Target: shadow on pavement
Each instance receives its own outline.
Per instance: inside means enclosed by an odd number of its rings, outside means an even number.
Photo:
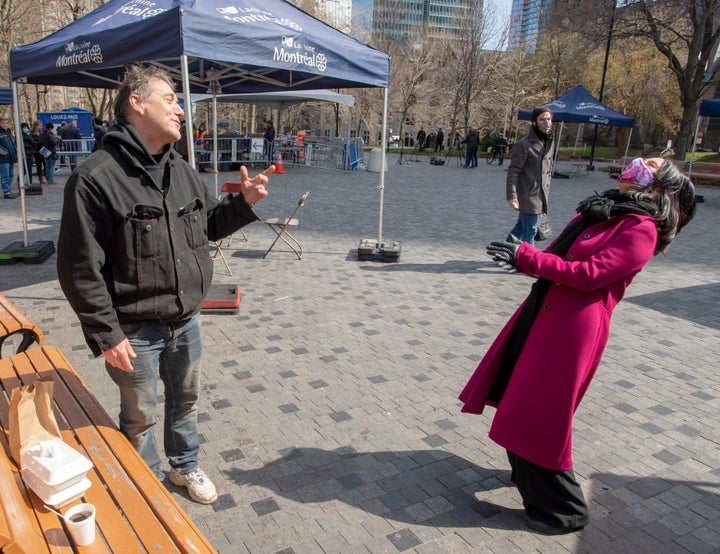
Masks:
[[[626,298],[626,301],[635,304],[669,315],[691,321],[695,323],[716,329],[720,329],[720,316],[716,308],[720,303],[720,283],[711,283],[709,284],[666,290],[648,294]]]
[[[360,452],[348,447],[334,452],[315,448],[294,448],[281,452],[281,457],[260,468],[247,470],[236,468],[225,471],[226,476],[238,485],[263,486],[276,495],[301,503],[327,502],[337,500],[384,518],[401,522],[442,527],[479,526],[507,529],[524,528],[523,511],[495,505],[475,497],[473,492],[480,491],[485,492],[510,486],[509,471],[481,467],[463,458],[441,450]],[[272,497],[253,503],[256,509],[279,509]]]
[[[379,263],[376,265],[363,265],[361,269],[367,271],[402,272],[400,271],[440,274],[444,273],[465,274],[472,274],[489,269],[501,271],[495,263],[491,261],[459,260],[449,260],[442,263],[415,264],[397,263]]]

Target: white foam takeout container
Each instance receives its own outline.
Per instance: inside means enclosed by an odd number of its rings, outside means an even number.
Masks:
[[[21,458],[22,465],[26,470],[23,475],[28,472],[32,473],[44,483],[58,490],[66,488],[82,480],[93,465],[90,460],[60,439],[51,440],[40,443],[24,452]]]
[[[62,507],[82,497],[85,492],[89,489],[92,483],[88,478],[81,476],[79,480],[63,488],[60,488],[46,484],[36,475],[26,470],[22,475],[23,480],[36,495],[46,504],[58,508]]]

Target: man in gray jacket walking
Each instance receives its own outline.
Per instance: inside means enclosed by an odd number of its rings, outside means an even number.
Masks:
[[[526,136],[515,144],[512,149],[506,184],[506,198],[511,208],[519,212],[516,224],[510,232],[506,240],[510,242],[528,242],[532,245],[537,231],[539,214],[547,212],[553,166],[552,111],[543,105],[532,111],[530,130]]]

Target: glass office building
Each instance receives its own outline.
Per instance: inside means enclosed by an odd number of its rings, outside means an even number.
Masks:
[[[382,37],[396,39],[409,38],[421,28],[425,28],[430,37],[450,37],[458,35],[465,19],[471,17],[482,17],[482,0],[352,0],[353,37],[372,36],[376,41]]]
[[[550,9],[552,5],[552,0],[513,0],[511,15],[511,23],[508,46],[510,50],[522,47],[531,52],[535,52],[541,44],[543,34],[547,27],[547,22]]]

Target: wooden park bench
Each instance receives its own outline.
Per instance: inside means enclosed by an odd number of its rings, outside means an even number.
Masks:
[[[216,551],[116,426],[103,407],[61,352],[52,346],[39,346],[0,360],[0,493],[0,547],[6,553],[93,552],[174,552],[211,553]],[[16,466],[9,453],[8,440],[9,399],[12,389],[49,376],[54,379],[54,412],[64,441],[90,459],[94,465],[87,475],[92,484],[79,502],[89,502],[96,506],[96,539],[90,546],[76,548],[61,518],[44,507],[43,501],[26,487]]]
[[[720,181],[720,163],[704,162],[693,162],[692,169],[688,174],[690,178],[694,180],[713,181],[715,182]]]
[[[25,350],[34,342],[40,345],[44,344],[44,335],[38,326],[34,323],[21,311],[0,292],[0,357],[2,357],[2,347],[5,340],[14,335],[19,335],[21,340],[15,352],[21,352]]]

